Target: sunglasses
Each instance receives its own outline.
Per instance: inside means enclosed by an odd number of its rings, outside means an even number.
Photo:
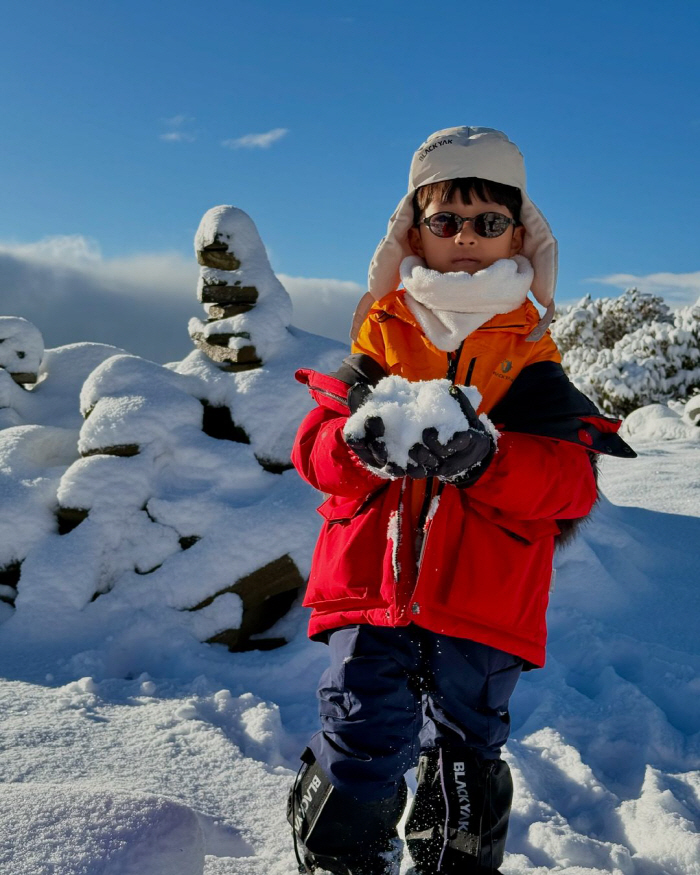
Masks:
[[[497,212],[485,212],[470,218],[464,218],[450,212],[438,212],[429,217],[422,219],[421,223],[427,226],[435,236],[443,238],[450,238],[459,234],[465,223],[471,223],[475,233],[479,236],[486,238],[493,238],[501,236],[507,230],[509,226],[518,224],[515,220]]]

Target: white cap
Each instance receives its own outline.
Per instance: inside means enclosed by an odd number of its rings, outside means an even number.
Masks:
[[[355,314],[351,335],[354,339],[372,304],[397,288],[400,282],[399,267],[404,258],[413,254],[408,242],[408,230],[414,224],[413,197],[418,188],[427,184],[460,178],[475,177],[519,188],[522,196],[521,222],[525,230],[523,246],[520,254],[530,259],[534,272],[532,291],[537,301],[548,311],[528,339],[537,340],[543,335],[554,313],[553,303],[557,272],[557,243],[545,218],[527,194],[523,157],[517,147],[501,132],[490,128],[461,126],[442,130],[431,135],[413,155],[409,176],[408,192],[397,207],[389,222],[386,236],[380,241],[370,265],[368,279],[368,292],[360,302]]]

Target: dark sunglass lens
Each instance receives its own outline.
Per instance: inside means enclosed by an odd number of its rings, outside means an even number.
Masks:
[[[451,237],[456,235],[459,231],[460,224],[458,221],[458,217],[451,213],[443,212],[432,215],[429,226],[433,234],[439,237]]]
[[[483,237],[490,238],[501,236],[506,231],[510,224],[509,219],[501,214],[493,212],[486,212],[476,217],[474,221],[474,229],[476,233]]]

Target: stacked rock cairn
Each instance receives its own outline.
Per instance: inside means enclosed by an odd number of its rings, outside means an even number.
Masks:
[[[264,247],[253,222],[244,212],[232,206],[219,206],[211,209],[203,217],[195,238],[195,250],[200,269],[198,296],[207,313],[207,322],[192,318],[189,327],[190,335],[196,347],[226,371],[243,371],[262,367],[264,354],[260,341],[268,345],[285,330],[291,318],[291,303],[287,294],[275,276],[268,262]]]

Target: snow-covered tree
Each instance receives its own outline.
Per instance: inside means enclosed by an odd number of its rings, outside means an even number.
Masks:
[[[640,407],[653,403],[688,399],[700,386],[700,307],[685,307],[673,313],[661,298],[629,288],[621,297],[592,300],[588,295],[577,304],[563,310],[551,328],[553,336],[563,354],[563,365],[577,385],[607,412],[623,416]]]

